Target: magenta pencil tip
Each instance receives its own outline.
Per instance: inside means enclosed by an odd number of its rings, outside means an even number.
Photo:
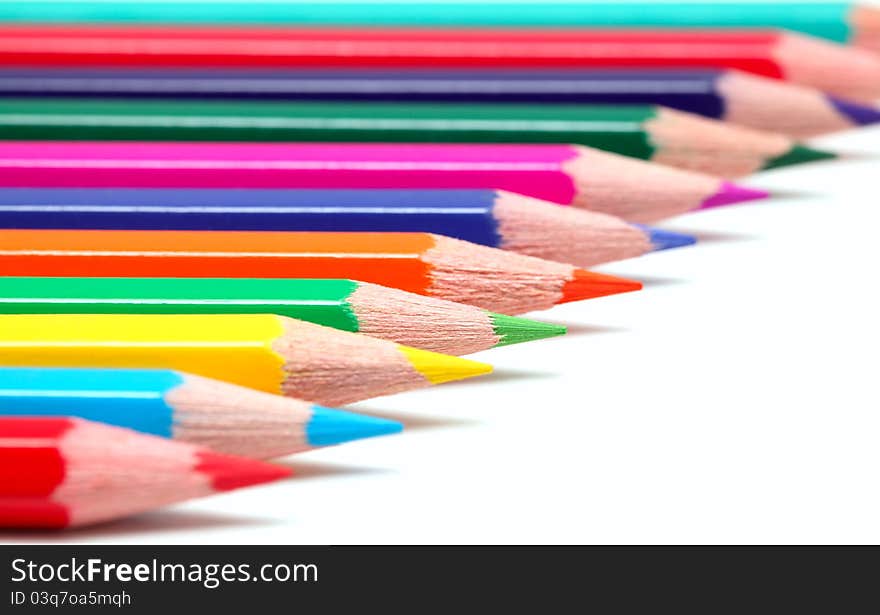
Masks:
[[[717,192],[702,202],[699,209],[705,209],[723,206],[766,198],[770,196],[769,192],[763,190],[748,188],[734,184],[730,182],[723,182]]]

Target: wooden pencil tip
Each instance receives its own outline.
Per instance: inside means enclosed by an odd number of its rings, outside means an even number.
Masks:
[[[330,446],[362,439],[397,433],[403,430],[403,425],[396,421],[318,406],[312,406],[312,415],[308,422],[305,430],[308,443],[312,446]]]
[[[490,373],[493,369],[491,365],[466,359],[418,349],[406,346],[399,346],[400,351],[406,356],[413,368],[432,384],[437,384],[464,379]]]
[[[490,318],[492,322],[494,331],[499,340],[496,346],[503,346],[563,335],[567,332],[566,327],[559,325],[523,318],[494,313],[490,313]]]
[[[749,188],[725,181],[720,186],[716,193],[704,200],[698,209],[706,209],[741,203],[754,200],[764,199],[770,196],[769,192],[762,190]]]
[[[198,463],[195,470],[210,477],[212,485],[215,491],[226,491],[248,486],[269,482],[290,476],[292,472],[289,468],[264,462],[236,456],[222,454],[203,449],[197,453]]]
[[[557,303],[564,303],[641,290],[642,286],[641,282],[593,272],[581,269],[574,269],[572,278],[563,286],[561,299]]]
[[[880,123],[880,109],[866,104],[861,104],[828,95],[827,99],[839,113],[845,116],[852,122],[858,125],[868,125]]]
[[[781,155],[768,160],[761,169],[766,170],[824,160],[834,159],[839,158],[837,154],[823,150],[813,148],[795,143],[788,151]]]

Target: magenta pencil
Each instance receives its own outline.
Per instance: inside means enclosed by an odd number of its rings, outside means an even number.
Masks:
[[[735,185],[712,176],[662,166],[585,147],[566,145],[473,144],[223,143],[61,142],[6,142],[0,145],[0,185],[5,187],[332,188],[502,189],[562,204],[568,204],[608,213],[636,222],[648,222],[692,210],[764,198],[768,193]]]

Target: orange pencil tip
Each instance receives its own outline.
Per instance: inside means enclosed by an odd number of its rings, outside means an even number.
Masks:
[[[562,297],[558,303],[563,303],[629,292],[642,289],[642,284],[637,281],[593,272],[581,269],[574,269],[572,278],[562,287]]]
[[[218,491],[225,491],[277,480],[291,475],[293,471],[286,467],[241,457],[216,453],[209,451],[199,451],[198,456],[199,462],[196,467],[197,471],[210,477],[212,486]]]

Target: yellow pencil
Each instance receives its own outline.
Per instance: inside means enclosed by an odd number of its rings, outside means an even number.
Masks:
[[[273,393],[288,395],[328,405],[336,405],[489,373],[490,365],[413,348],[276,315],[83,315],[0,315],[0,366],[117,367],[176,369]]]

